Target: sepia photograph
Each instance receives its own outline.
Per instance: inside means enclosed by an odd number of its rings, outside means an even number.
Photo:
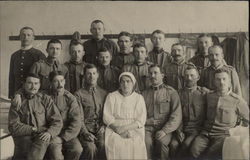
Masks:
[[[249,160],[249,5],[248,1],[0,1],[0,160]]]

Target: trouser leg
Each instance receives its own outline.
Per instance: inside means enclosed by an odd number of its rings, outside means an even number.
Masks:
[[[165,136],[158,140],[157,138],[156,141],[156,150],[159,151],[160,158],[161,160],[165,160],[169,159],[169,146],[172,136],[171,132],[170,134],[165,135]]]
[[[64,159],[64,157],[62,153],[62,143],[59,137],[56,137],[52,139],[48,148],[49,154],[48,153],[49,159],[50,160],[59,160]]]
[[[145,142],[147,151],[147,155],[148,159],[152,159],[153,157],[153,147],[154,149],[153,145],[153,141],[152,132],[149,131],[145,131]]]
[[[83,150],[83,149],[78,139],[79,138],[74,138],[68,141],[63,143],[63,149],[64,159],[67,160],[79,160],[80,157]]]
[[[208,147],[209,143],[209,138],[206,136],[201,134],[197,136],[194,140],[190,148],[190,152],[192,157],[195,158],[201,157],[200,156],[205,150]]]
[[[36,159],[37,160],[41,160],[43,159],[45,154],[50,142],[47,142],[43,141],[36,137],[37,138],[33,138],[32,141],[31,147],[29,153],[28,152],[27,158],[28,160],[32,160]]]
[[[31,136],[21,136],[19,137],[13,137],[14,145],[15,145],[14,148],[14,154],[12,159],[15,160],[25,160],[27,159],[27,155],[30,149],[32,141],[31,140]]]

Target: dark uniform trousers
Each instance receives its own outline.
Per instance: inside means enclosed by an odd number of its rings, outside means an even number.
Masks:
[[[83,152],[80,159],[86,159],[90,160],[99,159],[104,159],[105,157],[104,140],[105,130],[102,124],[103,107],[105,98],[107,94],[107,92],[98,86],[93,87],[89,87],[85,85],[84,87],[78,90],[75,94],[76,97],[81,109],[82,115],[82,125],[80,133],[78,137],[83,147]],[[94,135],[96,138],[94,141],[90,141],[86,139],[86,133],[90,133]]]

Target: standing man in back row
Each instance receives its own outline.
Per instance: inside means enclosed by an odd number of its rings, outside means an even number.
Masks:
[[[13,98],[16,91],[21,88],[25,81],[27,75],[32,65],[37,61],[41,59],[45,59],[46,57],[45,56],[40,50],[33,48],[32,43],[33,45],[34,37],[34,30],[30,27],[23,27],[20,31],[21,49],[17,51],[11,55],[10,65],[9,76],[9,98]]]
[[[117,55],[118,49],[117,45],[111,40],[105,38],[103,34],[104,34],[105,29],[104,24],[101,20],[94,20],[91,24],[91,26],[90,31],[93,37],[93,38],[83,43],[84,48],[86,55],[85,53],[84,60],[88,63],[92,63],[96,64],[96,60],[97,52],[100,48],[106,48],[111,51],[112,57],[115,57]]]

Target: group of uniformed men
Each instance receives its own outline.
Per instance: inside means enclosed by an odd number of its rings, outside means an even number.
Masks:
[[[205,34],[198,37],[198,53],[188,61],[185,60],[185,49],[183,45],[178,43],[172,45],[170,54],[162,49],[165,42],[165,33],[160,30],[155,30],[150,37],[154,47],[149,53],[144,43],[133,44],[132,35],[124,31],[118,35],[119,52],[116,44],[103,36],[104,30],[104,23],[100,20],[96,20],[91,23],[90,29],[93,38],[82,43],[76,40],[71,42],[69,48],[70,60],[64,64],[60,63],[58,59],[62,51],[62,43],[57,39],[52,39],[48,42],[46,50],[48,54],[47,58],[39,49],[33,48],[32,43],[34,39],[34,30],[29,27],[25,27],[20,30],[21,49],[12,54],[10,62],[9,83],[9,97],[13,100],[9,113],[9,129],[14,139],[15,149],[13,159],[67,159],[71,160],[78,159],[105,159],[105,142],[104,138],[105,128],[102,118],[103,107],[107,93],[112,92],[119,89],[118,77],[122,71],[132,72],[137,80],[136,92],[143,94],[147,109],[147,118],[145,126],[145,137],[148,159],[221,159],[222,146],[225,138],[229,136],[229,129],[237,125],[248,126],[249,120],[249,107],[241,97],[241,90],[238,75],[234,68],[226,64],[223,58],[223,49],[218,45],[214,45],[211,37]]]

